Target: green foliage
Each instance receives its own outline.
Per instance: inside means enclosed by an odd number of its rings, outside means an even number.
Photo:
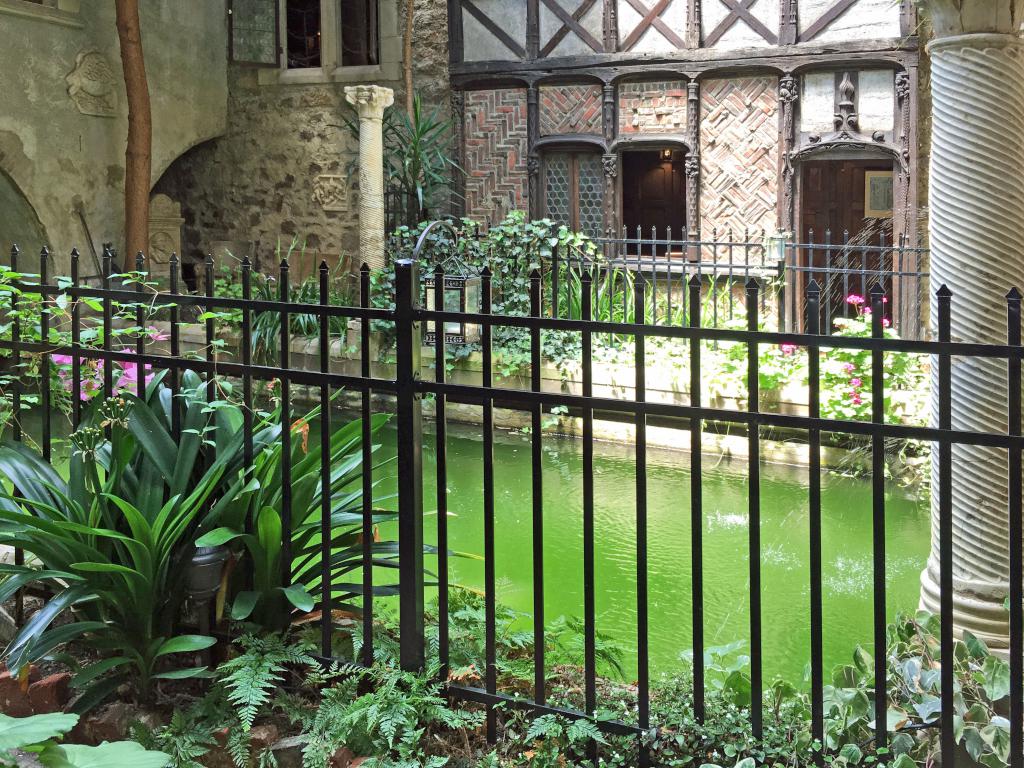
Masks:
[[[166,658],[186,656],[213,645],[213,638],[174,635],[184,591],[184,580],[194,540],[219,520],[230,521],[229,502],[252,492],[248,479],[240,473],[242,444],[239,416],[205,401],[205,390],[194,373],[183,376],[182,436],[176,443],[171,434],[171,394],[159,381],[151,382],[145,401],[128,395],[98,403],[82,426],[74,435],[67,482],[37,454],[19,443],[0,446],[0,470],[12,485],[0,495],[0,542],[21,547],[34,556],[39,565],[3,565],[0,600],[28,585],[47,585],[56,595],[26,622],[4,653],[4,660],[13,671],[42,658],[70,640],[85,639],[105,652],[103,661],[79,671],[72,684],[85,692],[77,706],[92,707],[128,679],[143,697],[149,696],[153,679],[176,679],[203,674],[204,667],[164,669]],[[277,437],[279,429],[267,426],[253,438],[258,451]],[[53,627],[56,618],[69,615],[73,621]]]
[[[320,441],[308,441],[309,424],[319,417],[319,407],[294,423],[290,463],[290,484],[292,523],[290,534],[294,555],[289,583],[282,580],[282,543],[286,534],[279,511],[283,508],[282,447],[279,442],[255,455],[251,491],[227,501],[225,518],[237,522],[212,530],[197,541],[197,546],[242,545],[252,565],[252,587],[236,593],[232,608],[232,619],[249,621],[269,631],[287,628],[293,609],[306,613],[314,609],[313,593],[320,591],[322,574],[320,570],[322,493]],[[332,431],[329,447],[331,530],[331,566],[334,607],[356,609],[349,601],[362,591],[361,580],[351,576],[363,566],[362,528],[362,481],[363,461],[361,420],[351,420]],[[370,546],[376,568],[397,568],[397,544],[392,541],[374,541]],[[374,525],[396,520],[396,513],[377,508],[372,515]],[[371,416],[370,435],[374,437],[390,418],[384,413]],[[378,584],[374,594],[394,594],[394,587]],[[375,485],[382,481],[384,461],[375,466]],[[369,449],[373,456],[381,445],[375,442]],[[245,520],[251,522],[252,532],[245,531]],[[388,500],[377,494],[374,501],[381,502]]]
[[[309,739],[304,752],[304,767],[319,768],[343,745],[355,753],[376,756],[372,764],[384,768],[403,768],[417,766],[443,766],[448,759],[428,756],[424,736],[429,728],[443,728],[455,730],[478,727],[482,715],[449,707],[435,668],[418,675],[381,665],[376,665],[324,691],[319,707],[302,723]],[[360,682],[370,687],[370,692],[359,694]]]
[[[212,719],[196,705],[187,709],[175,709],[168,724],[151,729],[139,722],[135,722],[130,725],[130,734],[132,738],[146,748],[158,750],[167,754],[169,768],[203,768],[203,763],[199,760],[217,745],[215,733],[221,725],[223,717]],[[206,698],[201,703],[205,706]]]
[[[7,768],[21,764],[10,755],[10,750],[19,750],[35,754],[39,762],[46,768],[165,768],[170,759],[167,754],[157,751],[149,751],[137,743],[127,742],[104,743],[99,746],[61,745],[56,741],[66,735],[78,722],[79,716],[75,714],[53,713],[20,718],[15,718],[0,714],[0,766]]]
[[[237,641],[244,652],[217,667],[217,677],[227,690],[227,699],[234,706],[243,730],[248,731],[260,711],[269,701],[274,690],[284,678],[282,673],[289,667],[311,667],[317,663],[310,654],[314,651],[312,644],[291,644],[279,635],[267,635],[262,637],[250,634],[242,637]]]

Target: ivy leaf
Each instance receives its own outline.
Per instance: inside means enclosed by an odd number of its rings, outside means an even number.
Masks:
[[[1010,670],[1007,662],[993,656],[988,656],[981,671],[984,677],[983,688],[991,701],[995,702],[1009,695],[1010,689]]]

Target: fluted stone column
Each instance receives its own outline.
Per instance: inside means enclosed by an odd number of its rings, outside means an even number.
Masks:
[[[931,44],[933,125],[929,199],[931,260],[932,328],[936,327],[935,291],[945,283],[952,292],[952,340],[1001,344],[1006,340],[1006,294],[1013,285],[1024,287],[1024,44],[1016,33],[1022,0],[931,0],[932,21],[938,37]],[[952,451],[954,623],[958,633],[968,629],[997,650],[1006,650],[1008,643],[1008,618],[1003,605],[1009,586],[1007,455],[1003,450],[955,444]],[[1007,425],[1006,361],[955,358],[952,363],[952,425],[954,429],[1005,432]],[[921,578],[921,605],[937,613],[940,605],[937,492],[932,495],[932,545],[928,564]],[[933,362],[932,420],[938,424],[937,367]],[[937,450],[933,459],[933,480],[938,478]]]
[[[372,85],[359,85],[345,87],[346,100],[356,108],[359,120],[359,215],[360,259],[372,268],[382,268],[385,264],[384,155],[382,125],[383,111],[395,101],[393,89]]]

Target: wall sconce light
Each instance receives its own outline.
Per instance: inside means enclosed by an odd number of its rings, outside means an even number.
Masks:
[[[668,162],[672,160],[672,149],[663,149],[661,152],[661,157],[662,161]]]

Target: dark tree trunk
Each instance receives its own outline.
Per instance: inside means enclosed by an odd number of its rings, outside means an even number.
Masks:
[[[128,129],[126,155],[125,194],[125,243],[124,264],[126,269],[134,269],[135,253],[147,251],[152,155],[152,120],[149,89],[146,75],[139,15],[138,0],[115,0],[116,18],[128,107]]]

